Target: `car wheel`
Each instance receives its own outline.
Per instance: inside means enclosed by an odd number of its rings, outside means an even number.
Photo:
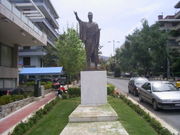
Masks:
[[[135,96],[137,96],[137,93],[134,89],[133,94]]]
[[[135,96],[138,96],[138,91],[135,91]]]
[[[153,109],[156,111],[159,109],[156,101],[154,99],[153,104]]]
[[[139,95],[139,101],[142,102],[143,102],[143,100],[140,94]]]
[[[129,95],[131,92],[129,88],[128,91]]]

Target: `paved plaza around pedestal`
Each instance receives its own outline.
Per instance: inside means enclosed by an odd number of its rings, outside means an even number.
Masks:
[[[112,121],[110,122],[96,122],[80,123],[70,123],[68,124],[60,135],[128,135],[128,134],[121,124],[120,122],[116,121]]]

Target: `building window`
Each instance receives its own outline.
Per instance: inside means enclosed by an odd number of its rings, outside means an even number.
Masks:
[[[30,57],[23,57],[23,65],[26,66],[30,66]]]
[[[15,79],[4,79],[4,88],[15,88],[16,84],[16,83]]]
[[[0,65],[3,66],[8,67],[12,67],[12,47],[7,46],[3,45],[1,45],[0,48]]]
[[[0,81],[0,88],[3,88],[4,87],[3,83],[3,80],[1,78]]]
[[[16,79],[0,79],[0,88],[15,88],[16,86]]]
[[[27,50],[31,49],[30,46],[25,46],[24,45],[23,50]]]

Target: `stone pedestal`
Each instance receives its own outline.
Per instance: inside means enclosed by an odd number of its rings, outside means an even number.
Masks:
[[[81,74],[81,105],[99,105],[106,104],[107,102],[107,76],[106,71],[82,71]]]
[[[108,104],[107,103],[107,80],[106,71],[82,71],[81,74],[81,105],[80,105],[73,111],[69,117],[69,122],[67,125],[60,134],[61,135],[129,135],[118,120],[118,116],[117,114],[112,107]]]
[[[95,122],[112,121],[116,121],[118,119],[118,115],[117,114],[112,107],[108,104],[103,104],[105,105],[91,106],[86,106],[80,105],[73,111],[69,117],[69,122]]]

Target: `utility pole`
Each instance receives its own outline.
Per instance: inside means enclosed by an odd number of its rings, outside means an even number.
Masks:
[[[167,62],[167,79],[171,78],[170,77],[170,65],[169,54],[169,50],[168,41],[166,41],[166,48]],[[167,34],[168,30],[166,27],[166,32]]]
[[[113,43],[113,51],[112,55],[115,55],[115,45],[116,43],[120,43],[120,41],[112,40],[113,41],[108,41],[108,43]]]
[[[170,65],[169,56],[169,52],[168,43],[166,47],[167,59],[167,79],[171,78],[170,77]]]

